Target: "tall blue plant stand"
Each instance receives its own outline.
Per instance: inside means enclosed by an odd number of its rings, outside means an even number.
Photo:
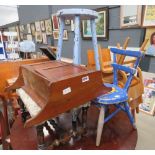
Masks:
[[[100,70],[99,57],[98,53],[98,49],[96,33],[96,28],[95,19],[99,17],[98,16],[97,12],[92,10],[86,9],[79,9],[75,8],[77,9],[64,9],[57,12],[57,16],[59,17],[59,25],[60,23],[59,36],[58,43],[57,58],[55,59],[59,60],[61,59],[62,51],[63,40],[63,36],[65,25],[65,20],[73,20],[74,22],[74,41],[73,58],[73,64],[80,65],[81,63],[81,36],[80,29],[81,23],[80,25],[81,20],[88,20],[90,21],[92,36],[93,47],[95,52],[96,69],[99,70]],[[76,122],[78,114],[77,109],[74,109],[73,111],[72,118],[72,122],[75,122]],[[86,110],[83,106],[83,111],[87,111]],[[73,123],[75,124],[77,123]]]

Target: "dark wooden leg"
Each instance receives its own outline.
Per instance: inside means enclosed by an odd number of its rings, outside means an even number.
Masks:
[[[77,116],[78,118],[77,113],[77,109],[75,109],[74,111],[73,109],[72,116],[72,127],[73,131],[75,131],[76,133],[77,129]]]
[[[26,109],[21,99],[19,97],[18,102],[19,103],[21,110],[21,114],[22,122],[25,123],[27,115]]]
[[[38,147],[38,149],[41,150],[45,149],[45,145],[44,136],[43,130],[44,124],[40,124],[42,125],[39,125],[36,127],[37,131]]]
[[[82,107],[82,126],[85,130],[86,129],[87,119],[87,112],[89,107]]]
[[[136,123],[136,113],[135,115],[136,110],[135,109],[131,109],[131,112],[134,118],[134,119]]]
[[[136,113],[139,113],[139,107],[136,107]]]

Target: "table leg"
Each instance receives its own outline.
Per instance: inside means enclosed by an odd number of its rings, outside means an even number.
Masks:
[[[75,133],[77,130],[77,116],[78,118],[77,113],[77,109],[74,109],[72,112],[72,128]]]
[[[40,124],[42,125],[38,125],[36,128],[37,132],[38,146],[38,149],[41,150],[45,149],[45,143],[43,130],[44,124]]]
[[[87,112],[89,107],[82,107],[82,126],[84,130],[86,129],[87,119]]]

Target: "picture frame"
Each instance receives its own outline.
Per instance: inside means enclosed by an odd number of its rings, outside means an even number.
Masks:
[[[51,17],[52,15],[52,19],[53,29],[54,31],[58,31],[59,29],[59,20],[56,14],[52,14]]]
[[[42,33],[42,43],[44,44],[48,44],[47,41],[47,35],[44,31],[44,33]]]
[[[35,36],[35,31],[36,33],[35,24],[33,23],[30,24],[31,29],[31,33],[34,38]]]
[[[19,25],[17,25],[16,28],[17,35],[18,41],[22,40],[20,38],[20,32]]]
[[[13,26],[8,28],[9,32],[17,32],[16,26]],[[15,36],[13,37],[15,41],[18,41],[18,35],[17,33],[17,36]]]
[[[120,7],[120,27],[123,28],[139,27],[140,27],[142,23],[141,24],[142,14],[142,6],[138,5],[123,5],[121,6]]]
[[[52,24],[51,19],[47,19],[46,21],[45,19],[45,23],[46,33],[48,35],[52,35]]]
[[[20,39],[23,40],[24,40],[24,36],[25,26],[24,25],[20,25],[19,27],[20,35]]]
[[[9,29],[9,32],[16,32],[16,27],[15,26],[7,28]]]
[[[71,20],[71,31],[74,31],[75,27],[74,22],[75,21]]]
[[[27,24],[27,33],[30,34],[31,34],[31,29],[30,24]]]
[[[35,23],[35,27],[36,31],[39,31],[37,32],[41,31],[40,22],[41,21],[36,21]]]
[[[155,102],[154,104],[152,100],[155,99],[154,97],[155,95],[155,89],[153,89],[145,87],[144,89],[144,93],[145,95],[143,97],[143,103],[139,105],[140,111],[141,111],[145,113],[150,115],[154,115],[155,113]]]
[[[46,30],[45,27],[45,22],[43,20],[41,21],[40,22],[41,31],[45,31]]]
[[[109,13],[108,8],[101,8],[94,10],[98,12],[98,18],[95,20],[96,24],[96,29],[97,39],[100,40],[108,40],[108,24],[109,26],[108,21]],[[90,21],[89,20],[85,20],[83,21],[82,22],[82,38],[85,40],[92,39],[92,37],[90,25]]]
[[[71,25],[71,20],[67,20],[66,18],[65,23],[65,25]]]
[[[32,41],[33,39],[31,34],[28,34],[27,36],[27,40]]]
[[[24,32],[25,27],[23,26],[25,25],[21,25],[19,26],[20,32]]]
[[[155,10],[155,5],[147,5],[146,7],[145,5],[143,19],[142,26],[145,27],[154,27],[155,25],[155,12],[154,14]]]
[[[36,31],[35,34],[35,39],[37,43],[41,43],[42,41],[42,32],[40,31]]]
[[[59,31],[53,31],[53,36],[54,40],[58,40],[59,36]],[[63,40],[68,40],[68,34],[67,30],[64,30]]]
[[[155,37],[155,26],[154,28],[150,27],[147,27],[145,31],[145,35],[144,40],[149,39],[149,40],[146,45],[145,50],[146,50],[146,54],[149,55],[155,56],[155,48],[154,44],[151,43],[153,42],[152,39],[153,41],[152,35],[154,35]]]

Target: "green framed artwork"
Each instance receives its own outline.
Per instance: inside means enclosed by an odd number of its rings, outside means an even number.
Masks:
[[[98,12],[98,18],[95,20],[96,24],[96,29],[97,39],[100,40],[108,40],[108,16],[109,16],[108,13],[108,8],[101,8],[94,10]],[[88,20],[84,20],[82,23],[82,35],[83,39],[91,39],[92,35],[91,32],[90,21]]]

